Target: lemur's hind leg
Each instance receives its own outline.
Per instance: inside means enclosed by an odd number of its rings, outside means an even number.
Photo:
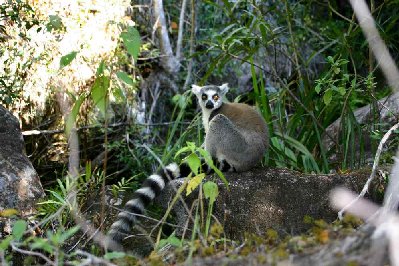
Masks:
[[[225,116],[221,114],[218,114],[210,121],[208,130],[205,141],[205,148],[210,153],[213,158],[217,158],[221,168],[226,168],[232,168],[238,171],[241,171],[245,165],[250,154],[246,154],[249,147],[248,143],[242,134],[232,122]]]

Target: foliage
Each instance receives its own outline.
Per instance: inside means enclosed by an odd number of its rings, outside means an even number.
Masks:
[[[271,139],[271,150],[265,160],[268,165],[295,169],[308,172],[327,172],[334,167],[327,159],[331,152],[339,155],[340,168],[352,168],[361,166],[364,159],[357,154],[355,144],[363,141],[360,133],[362,129],[354,117],[354,109],[369,103],[375,104],[377,90],[379,95],[386,95],[388,89],[384,86],[384,82],[378,79],[373,62],[364,48],[364,38],[360,30],[351,19],[336,19],[349,14],[339,14],[333,0],[323,4],[315,1],[300,2],[292,4],[287,1],[272,3],[250,3],[246,1],[224,1],[218,2],[206,1],[208,10],[220,13],[210,31],[212,38],[205,36],[201,44],[206,47],[205,52],[212,57],[201,82],[204,82],[229,67],[237,68],[242,64],[250,64],[251,70],[253,91],[248,94],[248,99],[255,103],[268,123]],[[325,128],[337,118],[341,118],[342,127],[339,139],[335,140],[334,150],[325,150],[322,138],[329,138],[324,133]],[[379,13],[375,16],[382,30],[390,31],[392,23],[397,20],[396,15],[389,24],[385,19],[390,12],[388,3],[381,3],[378,7]],[[387,45],[395,49],[397,41],[390,38]],[[373,131],[379,121],[375,120],[371,125]],[[292,62],[285,66],[279,62]],[[198,57],[206,56],[198,52]],[[328,63],[321,68],[323,61]],[[383,89],[376,90],[376,86]]]
[[[13,225],[12,234],[7,237],[0,242],[0,259],[2,259],[2,263],[9,263],[17,259],[10,256],[9,250],[16,251],[26,256],[24,262],[28,264],[34,264],[38,263],[38,260],[42,260],[49,264],[53,264],[53,259],[55,264],[62,263],[72,258],[76,258],[77,254],[73,253],[69,254],[60,247],[77,232],[79,228],[77,227],[73,227],[67,230],[59,230],[55,232],[47,231],[46,236],[44,237],[38,237],[29,233],[26,220],[17,220]]]
[[[219,83],[229,81],[238,94],[236,99],[255,105],[267,122],[270,134],[270,148],[263,161],[264,165],[289,168],[307,172],[328,172],[334,168],[343,169],[359,167],[365,164],[362,132],[373,132],[371,141],[374,148],[384,132],[376,114],[369,125],[360,125],[353,114],[356,108],[369,104],[375,107],[375,101],[389,93],[370,54],[361,31],[348,9],[337,6],[336,1],[241,1],[198,1],[198,22],[195,77],[199,83]],[[121,192],[138,188],[141,180],[163,163],[178,159],[183,154],[193,173],[179,193],[188,195],[198,188],[199,198],[193,208],[193,227],[191,239],[180,239],[174,234],[164,235],[159,231],[157,244],[158,252],[164,247],[173,246],[187,262],[195,255],[206,256],[229,249],[237,251],[234,255],[246,255],[260,242],[267,250],[272,250],[274,258],[286,258],[288,248],[300,252],[305,248],[299,240],[285,241],[272,229],[267,230],[265,237],[249,237],[243,246],[225,239],[221,225],[213,222],[212,211],[218,192],[216,182],[210,181],[204,182],[205,173],[201,173],[201,157],[212,167],[227,186],[228,182],[201,146],[203,136],[200,120],[190,92],[171,92],[164,80],[156,80],[163,99],[157,98],[156,91],[145,86],[147,77],[158,71],[159,50],[155,49],[151,29],[145,31],[144,26],[135,22],[135,27],[110,21],[106,26],[115,25],[121,30],[113,38],[118,40],[118,47],[111,53],[96,57],[92,80],[83,86],[71,78],[68,97],[74,104],[64,125],[68,135],[75,126],[87,126],[80,119],[87,123],[102,124],[100,131],[103,137],[92,142],[110,155],[106,159],[102,169],[86,164],[85,172],[75,180],[54,175],[51,180],[57,181],[48,191],[48,197],[39,206],[40,217],[46,219],[56,214],[59,228],[45,237],[26,236],[26,223],[19,221],[14,224],[13,234],[0,243],[0,257],[10,261],[11,253],[23,248],[44,254],[57,261],[77,260],[87,255],[65,252],[66,241],[75,234],[76,228],[64,229],[70,226],[70,204],[67,199],[72,187],[78,187],[78,206],[85,202],[88,191],[98,191],[101,185],[110,184],[112,193],[116,198]],[[59,53],[56,69],[50,73],[58,78],[73,76],[70,71],[93,57],[87,56],[88,44],[83,42],[70,50],[34,54],[30,46],[14,46],[10,43],[0,48],[4,70],[0,74],[0,102],[8,106],[18,101],[30,76],[25,76],[34,63],[41,62],[46,66]],[[35,26],[37,31],[45,31],[57,42],[74,26],[61,15],[45,15],[45,21],[38,21],[36,12],[25,1],[10,1],[0,6],[0,14],[12,22],[22,40],[27,40],[27,31]],[[398,51],[398,8],[395,0],[378,2],[374,14],[383,37],[394,54]],[[311,238],[319,244],[329,243],[334,228],[320,221],[312,221]],[[337,118],[341,119],[340,133],[332,150],[326,150],[322,140],[328,138],[324,130]],[[170,22],[171,34],[175,33],[179,12],[176,1],[164,1]],[[112,112],[117,108],[122,109],[121,129],[113,130],[110,125]],[[127,259],[125,253],[106,253],[104,258],[108,260]],[[248,75],[250,88],[238,88],[238,79]],[[5,41],[9,32],[0,25],[0,41]],[[162,262],[159,253],[153,253],[149,262]],[[78,22],[84,24],[83,13],[72,12]],[[338,155],[337,163],[329,160],[330,153]],[[181,85],[183,81],[183,73],[173,80]],[[13,215],[15,210],[5,210],[1,215]],[[90,112],[96,119],[85,117]],[[88,136],[94,139],[98,132]],[[97,11],[90,10],[89,17]],[[203,210],[207,200],[207,212]],[[143,95],[137,93],[141,87]]]
[[[26,60],[24,53],[33,54],[33,51],[18,51],[17,41],[10,46],[8,40],[17,34],[20,39],[24,41],[27,40],[27,31],[33,27],[39,25],[39,21],[36,16],[34,11],[30,5],[24,1],[17,0],[19,1],[8,1],[0,4],[0,18],[5,21],[13,25],[17,31],[12,33],[5,25],[0,25],[0,41],[2,44],[0,50],[0,68],[4,68],[0,72],[0,103],[8,106],[20,97],[24,83],[24,79],[26,72],[31,66],[33,62],[30,60]],[[18,59],[18,63],[13,61]]]

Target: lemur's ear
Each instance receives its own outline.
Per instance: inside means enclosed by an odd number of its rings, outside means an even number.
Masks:
[[[194,94],[199,94],[201,90],[202,87],[198,86],[199,85],[192,84],[192,88],[191,89]]]
[[[220,86],[219,87],[221,91],[221,95],[222,93],[223,95],[227,93],[229,90],[228,83],[225,83]]]

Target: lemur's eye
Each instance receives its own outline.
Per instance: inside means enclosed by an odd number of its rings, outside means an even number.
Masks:
[[[207,100],[207,95],[206,94],[202,94],[202,100]]]
[[[217,101],[219,99],[219,95],[218,94],[214,94],[216,95],[212,95],[214,96],[212,97],[214,101]]]

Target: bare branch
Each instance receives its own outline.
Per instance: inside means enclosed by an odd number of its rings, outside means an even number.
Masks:
[[[48,265],[52,265],[56,266],[57,264],[42,254],[41,253],[27,250],[25,250],[18,248],[15,244],[11,243],[11,246],[14,251],[15,249],[15,251],[25,255],[34,256],[40,257],[41,259],[45,260]]]
[[[353,202],[350,203],[339,211],[338,214],[339,219],[342,219],[343,215],[344,212],[353,204],[358,200],[364,196],[368,190],[369,186],[371,182],[374,178],[377,168],[379,162],[380,156],[382,152],[383,146],[388,139],[392,132],[399,128],[399,123],[397,123],[386,132],[380,142],[376,153],[372,169],[372,171],[369,178],[363,188],[360,194],[355,198]]]
[[[177,60],[181,61],[181,53],[183,36],[184,22],[185,11],[186,9],[187,4],[187,0],[183,0],[181,8],[179,21],[178,36],[176,47],[176,56]]]
[[[183,91],[187,90],[187,88],[191,81],[192,72],[193,64],[193,60],[192,56],[194,53],[195,36],[196,24],[196,20],[195,1],[193,0],[191,0],[191,29],[190,42],[190,46],[189,57],[190,55],[189,62],[187,68],[187,74],[185,82],[183,87]]]
[[[158,34],[159,41],[161,54],[164,55],[160,60],[162,67],[169,73],[174,74],[179,70],[180,64],[179,60],[177,60],[173,53],[166,24],[166,21],[163,6],[163,0],[154,0],[153,2],[154,10],[154,14],[157,22],[154,26]]]

